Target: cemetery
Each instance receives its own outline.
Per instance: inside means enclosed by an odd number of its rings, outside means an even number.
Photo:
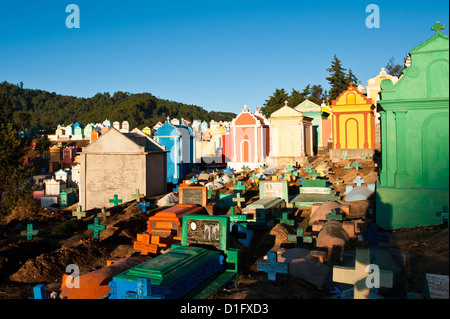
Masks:
[[[448,37],[440,33],[438,22],[434,27],[435,35],[410,51],[411,63],[400,78],[390,76],[383,70],[364,87],[350,83],[331,104],[320,106],[308,100],[296,106],[288,106],[288,101],[267,118],[257,107],[254,113],[246,106],[230,123],[169,118],[153,127],[130,129],[128,121],[58,125],[47,153],[48,167],[34,176],[35,191],[32,203],[14,209],[0,226],[0,299],[374,299],[448,299],[449,252],[448,213],[448,89],[441,82],[448,82]],[[197,160],[203,156],[224,159],[220,166]]]

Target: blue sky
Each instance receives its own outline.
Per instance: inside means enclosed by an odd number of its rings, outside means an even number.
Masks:
[[[438,20],[447,27],[442,33],[449,35],[449,1],[345,1],[256,1],[250,0],[168,1],[138,0],[122,1],[68,0],[48,1],[0,0],[0,80],[15,83],[23,81],[25,87],[81,97],[90,97],[99,92],[127,91],[133,93],[149,92],[161,98],[200,106],[208,110],[239,112],[246,103],[252,111],[257,106],[261,106],[276,88],[295,89],[301,90],[308,84],[320,84],[328,90],[327,70],[335,53],[346,68],[351,68],[363,85],[384,66],[392,55],[400,63],[408,52],[434,34],[429,28]],[[72,3],[80,7],[80,29],[66,28],[66,6]],[[378,5],[380,12],[380,29],[366,28],[366,6],[372,3]]]

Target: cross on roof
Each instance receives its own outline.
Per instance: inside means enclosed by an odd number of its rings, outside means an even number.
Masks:
[[[288,100],[285,100],[284,102],[285,106],[288,106]]]
[[[389,236],[385,234],[378,234],[378,228],[377,224],[369,224],[368,227],[368,232],[366,233],[362,233],[358,234],[358,238],[363,240],[369,242],[369,248],[377,248],[379,242],[389,242]]]
[[[94,231],[94,239],[98,240],[99,239],[99,235],[100,231],[102,231],[106,229],[106,225],[99,224],[99,219],[97,218],[94,219],[94,224],[92,224],[88,225],[88,229]]]
[[[435,31],[435,34],[441,33],[441,30],[444,29],[445,29],[445,25],[441,25],[440,22],[441,21],[436,21],[434,26],[430,27],[432,28],[430,29]]]
[[[118,204],[122,203],[122,199],[118,199],[118,195],[116,194],[114,194],[113,199],[111,199],[110,198],[109,203],[111,203],[115,206],[118,206]]]
[[[33,224],[29,223],[31,224],[27,224],[27,230],[25,231],[21,231],[21,236],[26,236],[28,241],[32,240],[33,236],[35,236],[37,235],[39,231],[33,229]]]
[[[262,271],[264,271],[268,273],[268,280],[271,281],[277,281],[277,274],[280,273],[287,274],[289,271],[289,264],[279,263],[277,261],[277,253],[274,251],[268,251],[267,254],[267,261],[258,261],[257,264],[257,270]]]
[[[365,182],[359,175],[356,177],[357,178],[353,180],[353,183],[357,185],[358,187],[365,183]]]
[[[134,194],[132,194],[132,198],[135,198],[138,203],[143,197],[144,199],[145,195],[140,193],[140,190],[138,189],[136,189]]]
[[[370,263],[370,250],[357,248],[356,250],[355,267],[333,266],[333,281],[336,282],[354,285],[354,299],[369,299],[370,295],[370,290],[366,282],[370,273],[368,271]],[[378,274],[379,282],[380,287],[392,288],[393,280],[393,273],[390,271],[380,270]]]
[[[77,220],[80,220],[82,216],[83,217],[86,217],[86,212],[84,211],[82,211],[82,206],[78,205],[77,204],[77,208],[76,212],[72,212],[72,216],[75,217],[77,217]]]
[[[143,202],[137,204],[139,208],[140,206],[142,213],[146,213],[147,209],[147,207],[151,206],[150,205],[150,202],[143,201]]]

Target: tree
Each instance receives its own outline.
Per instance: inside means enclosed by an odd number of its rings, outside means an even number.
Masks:
[[[286,93],[284,89],[276,89],[272,96],[271,95],[267,101],[266,99],[264,105],[260,110],[263,115],[267,117],[271,115],[270,114],[274,112],[283,106],[285,101],[289,100],[289,96],[288,93]]]
[[[18,126],[22,131],[25,131],[25,129],[31,129],[31,121],[32,117],[30,112],[24,111],[15,111],[13,114],[13,120],[14,124]]]
[[[331,67],[326,69],[331,75],[325,79],[330,83],[329,97],[329,101],[336,99],[348,86],[347,83],[347,74],[345,73],[346,69],[342,67],[341,61],[334,54],[334,58],[331,64]]]
[[[353,83],[355,87],[356,86],[358,85],[358,80],[354,74],[353,73],[351,68],[349,68],[348,74],[346,79],[347,87],[352,83]]]
[[[311,93],[309,97],[309,100],[319,105],[321,105],[323,101],[328,99],[327,92],[327,91],[323,89],[323,88],[320,84],[318,85],[313,85],[311,88]]]
[[[5,124],[10,122],[11,121],[12,113],[12,108],[13,108],[11,99],[5,94],[3,94],[1,90],[0,93],[0,124],[4,123]]]
[[[389,60],[385,67],[386,72],[390,75],[400,77],[404,68],[404,66],[395,63],[395,60],[393,56],[389,59]]]
[[[34,186],[32,179],[34,168],[28,168],[23,165],[23,157],[25,153],[25,149],[22,141],[17,138],[16,133],[13,129],[12,124],[8,123],[9,124],[0,124],[0,193],[2,193],[0,204],[0,215],[7,215],[14,209],[19,202],[30,199]]]

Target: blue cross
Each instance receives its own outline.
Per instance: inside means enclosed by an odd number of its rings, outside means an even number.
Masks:
[[[196,183],[198,180],[194,175],[190,180],[191,182]]]
[[[234,170],[228,167],[223,171],[223,172],[228,175],[233,173],[234,171]]]
[[[257,270],[262,271],[264,271],[268,273],[268,280],[271,281],[277,281],[277,274],[280,273],[287,274],[289,271],[289,266],[288,264],[280,263],[277,262],[277,253],[274,251],[268,251],[267,254],[267,261],[258,261],[257,264]]]
[[[144,201],[143,203],[139,203],[137,204],[141,209],[142,213],[146,213],[147,211],[147,207],[151,206],[150,205],[150,202],[146,202]]]
[[[46,296],[46,292],[45,285],[41,284],[39,284],[33,287],[34,300],[35,299],[47,299]]]
[[[377,248],[379,242],[389,242],[389,236],[385,234],[378,234],[378,228],[377,224],[369,224],[368,227],[368,232],[359,234],[358,237],[365,241],[369,242],[369,248]]]

